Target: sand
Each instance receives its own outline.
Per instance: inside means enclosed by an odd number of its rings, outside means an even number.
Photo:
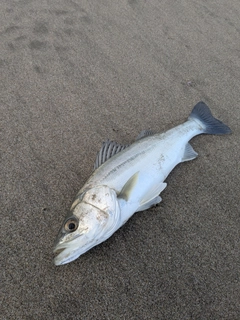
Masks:
[[[55,0],[49,1],[9,0],[0,2],[0,40],[1,98],[0,102],[1,150],[1,286],[1,319],[150,319],[229,319],[240,319],[239,205],[240,103],[240,0],[228,1],[173,1],[141,0],[117,1]],[[230,126],[234,134],[223,136],[198,136],[190,142],[199,155],[196,160],[178,165],[167,179],[168,186],[162,194],[163,202],[156,208],[136,214],[107,241],[93,249],[70,264],[58,267],[54,266],[52,248],[59,228],[76,194],[92,172],[96,154],[104,140],[108,138],[123,143],[131,143],[143,128],[161,132],[186,120],[193,106],[201,100],[208,104],[214,115]]]

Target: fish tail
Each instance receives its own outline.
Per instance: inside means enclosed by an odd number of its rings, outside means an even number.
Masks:
[[[201,101],[201,102],[197,103],[193,109],[191,115],[190,113],[189,119],[190,119],[194,120],[200,124],[203,130],[203,133],[210,134],[217,134],[215,135],[227,134],[231,133],[231,129],[226,125],[222,122],[214,117],[211,112],[209,108],[205,103]]]

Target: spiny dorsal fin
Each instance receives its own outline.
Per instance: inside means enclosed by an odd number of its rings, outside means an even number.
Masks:
[[[96,160],[94,166],[94,171],[110,158],[119,152],[123,150],[129,146],[130,145],[122,145],[116,142],[108,140],[106,140],[106,141],[102,143],[102,146],[96,157]]]
[[[136,138],[135,141],[136,139],[136,141],[146,137],[149,136],[154,135],[154,132],[151,130],[142,130]]]
[[[129,146],[130,145],[123,145],[113,141],[107,140],[104,142],[103,142],[102,146],[96,157],[96,160],[94,166],[94,171],[110,158],[119,152],[123,150]],[[150,130],[142,130],[139,134],[135,140],[136,141],[146,137],[154,134],[154,132]]]

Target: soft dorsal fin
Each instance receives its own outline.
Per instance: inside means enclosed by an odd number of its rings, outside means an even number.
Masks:
[[[151,130],[142,130],[136,138],[135,141],[136,139],[136,141],[146,137],[149,136],[156,134]]]
[[[110,158],[119,152],[123,150],[129,146],[130,145],[123,145],[113,141],[107,140],[106,141],[102,143],[102,146],[96,157],[95,163],[94,166],[94,171]]]

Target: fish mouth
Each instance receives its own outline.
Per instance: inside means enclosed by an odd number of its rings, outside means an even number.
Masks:
[[[59,243],[54,247],[53,252],[55,256],[54,259],[54,263],[56,266],[66,264],[78,258],[79,256],[87,251],[89,247],[89,242],[83,241],[83,237],[80,241],[80,235],[74,239],[64,243]],[[91,244],[90,247],[92,246]]]
[[[55,256],[55,257],[65,250],[65,248],[54,248],[53,252]]]
[[[68,246],[63,246],[65,247],[59,245],[59,246],[56,247],[53,252],[54,252],[55,257],[54,258],[54,263],[56,266],[65,264],[70,262],[74,260],[81,254],[77,253],[79,252],[79,248],[72,248]]]
[[[54,264],[57,266],[63,265],[71,262],[75,260],[80,256],[85,253],[91,248],[98,244],[98,243],[103,241],[85,241],[81,243],[78,242],[80,241],[74,241],[78,239],[73,239],[75,240],[64,243],[57,244],[53,251],[55,255],[54,260]]]
[[[64,243],[60,241],[55,245],[53,250],[54,256],[54,264],[57,265],[61,265],[70,262],[75,259],[76,258],[74,258],[76,254],[74,254],[79,248],[78,239],[80,236],[79,234],[75,239],[65,242]]]
[[[57,261],[58,256],[59,256],[66,250],[66,246],[62,247],[64,246],[61,244],[59,244],[55,246],[53,250],[54,256],[54,263],[56,259]]]

